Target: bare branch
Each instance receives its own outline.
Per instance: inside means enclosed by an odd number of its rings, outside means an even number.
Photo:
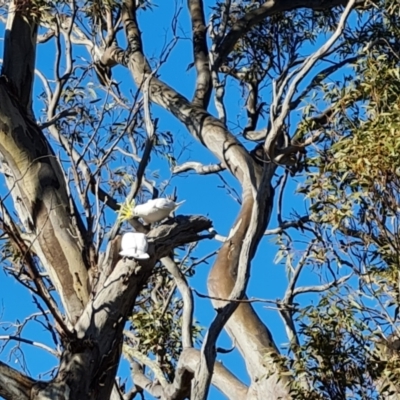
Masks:
[[[26,262],[27,270],[30,278],[34,283],[37,290],[37,294],[40,296],[59,325],[64,334],[68,336],[70,332],[66,325],[58,306],[45,285],[41,276],[38,271],[32,258],[30,246],[27,246],[22,238],[18,228],[10,216],[8,211],[2,202],[0,202],[0,208],[4,221],[0,217],[0,221],[3,222],[2,230],[7,234],[12,244]]]
[[[153,373],[159,383],[164,390],[168,387],[169,383],[164,376],[162,370],[156,361],[152,360],[137,350],[128,345],[124,345],[123,349],[124,353],[128,355],[130,358],[135,359],[152,370]],[[133,338],[133,341],[137,340],[130,331],[124,331],[124,334],[129,338]],[[144,387],[140,383],[136,382],[138,385]]]
[[[61,119],[70,116],[74,116],[78,115],[79,111],[80,110],[72,109],[65,109],[52,117],[52,118],[41,124],[38,124],[38,126],[42,129],[48,128],[49,126],[54,124]]]
[[[259,224],[262,223],[259,218],[260,208],[260,203],[262,200],[265,208],[265,198],[270,198],[269,187],[271,169],[265,169],[263,172],[259,189],[257,190],[255,186],[255,182],[251,180],[252,186],[252,190],[253,202],[251,210],[250,222],[244,238],[240,253],[236,279],[232,291],[229,296],[229,302],[221,305],[217,315],[211,324],[208,332],[206,335],[202,348],[200,364],[196,372],[192,395],[194,400],[206,399],[212,376],[214,363],[216,355],[216,342],[220,333],[224,326],[239,304],[235,300],[242,299],[245,294],[250,270],[250,264],[255,243],[258,239]]]
[[[136,385],[144,389],[154,397],[164,399],[182,399],[188,397],[188,389],[187,384],[197,368],[200,358],[200,351],[193,348],[185,348],[182,352],[178,361],[177,376],[172,384],[168,384],[164,387],[159,383],[154,382],[144,375],[142,367],[136,361],[131,361],[132,371],[132,377]],[[241,400],[246,399],[248,388],[241,382],[228,370],[219,362],[215,362],[214,369],[214,373],[212,377],[212,384],[228,398],[231,400]]]
[[[78,229],[83,229],[83,223],[74,224],[71,215],[75,210],[70,201],[67,191],[65,177],[61,167],[42,132],[30,118],[24,114],[19,105],[20,101],[13,96],[4,77],[0,82],[1,113],[0,120],[6,118],[7,122],[2,124],[3,130],[0,130],[0,150],[7,165],[12,168],[11,177],[7,183],[13,185],[12,195],[15,199],[14,203],[20,202],[17,198],[22,199],[22,207],[18,210],[25,229],[35,236],[32,245],[35,252],[40,258],[59,293],[65,309],[69,316],[73,321],[82,310],[82,305],[88,300],[87,273],[88,267],[85,263],[84,252],[76,238],[78,234]],[[75,220],[80,221],[80,216],[75,214]],[[57,263],[52,263],[53,259],[57,259]]]
[[[155,133],[154,125],[151,119],[150,111],[149,90],[150,80],[152,79],[153,73],[148,76],[144,82],[142,92],[143,90],[144,105],[143,103],[144,111],[144,116],[146,129],[147,133],[147,137],[144,152],[142,157],[137,171],[136,178],[135,182],[131,189],[129,194],[127,197],[127,202],[132,201],[136,196],[141,186],[141,184],[147,165],[149,161],[151,152],[153,145],[153,141]]]
[[[297,295],[306,293],[310,293],[314,292],[315,293],[327,291],[329,289],[333,287],[338,286],[350,279],[354,274],[352,273],[343,277],[323,285],[308,286],[295,288],[293,292],[293,296],[297,296]]]
[[[278,139],[282,132],[283,124],[291,109],[290,104],[299,84],[315,64],[319,60],[324,56],[339,38],[344,30],[347,19],[353,7],[357,0],[350,0],[347,5],[340,19],[336,30],[326,43],[318,50],[308,57],[306,59],[303,63],[295,72],[296,74],[287,90],[285,98],[281,107],[279,117],[275,118],[278,111],[278,103],[280,99],[275,86],[274,93],[274,100],[271,106],[271,130],[266,137],[264,145],[265,150],[271,160],[274,160],[275,156],[275,147]],[[286,85],[283,83],[282,88]],[[288,77],[285,82],[289,79]]]
[[[279,303],[275,300],[269,300],[261,298],[253,298],[255,297],[239,299],[234,300],[232,299],[219,297],[203,294],[198,291],[192,287],[191,289],[198,297],[203,298],[214,300],[216,300],[220,302],[226,302],[247,303],[262,303],[275,304]]]
[[[214,372],[212,376],[212,384],[228,398],[231,400],[242,400],[246,398],[248,390],[247,386],[245,385],[236,377],[220,362],[215,362],[213,369]],[[183,350],[178,363],[192,372],[195,372],[200,361],[200,351],[193,348],[188,348]]]
[[[7,341],[13,340],[19,342],[28,344],[46,351],[54,356],[58,358],[61,354],[48,346],[42,343],[27,339],[20,336],[10,335],[0,335],[0,340]]]
[[[198,162],[187,162],[183,164],[178,166],[175,166],[172,170],[173,173],[176,174],[182,173],[190,170],[194,170],[197,173],[201,175],[205,175],[220,172],[226,169],[223,167],[221,163],[217,164],[213,164],[206,166]]]
[[[309,222],[310,219],[308,215],[301,217],[297,220],[293,221],[288,221],[282,222],[279,227],[271,229],[266,230],[264,233],[265,236],[281,234],[284,231],[289,228],[302,228],[303,224]]]
[[[159,383],[155,383],[144,374],[143,369],[140,364],[134,361],[131,361],[132,377],[134,384],[142,389],[146,390],[150,395],[156,398],[161,399],[163,396],[163,388]]]
[[[183,302],[182,325],[182,342],[183,348],[193,347],[192,333],[193,307],[193,297],[192,292],[188,285],[188,284],[184,275],[173,260],[169,257],[163,257],[160,261],[168,271],[173,277],[180,292],[182,296]]]
[[[259,23],[267,17],[286,11],[304,7],[315,10],[321,10],[334,8],[335,6],[347,4],[347,0],[330,0],[321,2],[321,0],[282,0],[278,2],[274,1],[267,1],[263,3],[257,8],[247,13],[241,18],[236,21],[229,32],[218,47],[218,59],[214,61],[217,66],[220,66],[227,56],[232,50],[239,39],[258,23]],[[364,3],[364,0],[358,0],[357,3]]]

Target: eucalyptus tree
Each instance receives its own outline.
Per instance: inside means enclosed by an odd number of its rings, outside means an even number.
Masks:
[[[146,45],[161,38],[152,36],[147,43],[142,40],[141,21],[159,8],[151,1],[69,1],[15,0],[3,5],[4,43],[0,92],[0,158],[4,187],[1,193],[0,211],[4,270],[32,292],[45,325],[54,338],[55,350],[42,346],[56,355],[59,364],[48,381],[35,379],[0,361],[0,395],[7,399],[131,399],[143,392],[160,399],[206,399],[211,383],[230,399],[373,398],[396,396],[396,334],[398,330],[398,260],[399,94],[399,31],[400,7],[396,1],[326,0],[290,1],[176,1],[169,26],[171,40],[163,44],[157,57],[146,57]],[[200,175],[216,174],[228,188],[227,179],[234,178],[241,189],[238,214],[227,237],[220,235],[209,218],[195,215],[173,217],[149,226],[132,214],[133,204],[162,196],[169,187],[169,174],[179,175],[190,171]],[[286,354],[275,340],[272,327],[258,315],[246,293],[252,262],[264,236],[273,235],[279,249],[274,262],[286,264],[288,283],[282,299],[273,301],[286,329],[290,349]],[[194,300],[188,281],[204,258],[198,254],[205,239],[221,242],[208,277],[208,297],[217,313],[198,347],[199,327],[193,320]],[[165,66],[184,72],[187,66],[174,61],[173,52],[188,42],[182,21],[189,21],[193,71],[192,96],[189,100],[162,78]],[[182,150],[176,135],[161,127],[168,113],[217,160],[209,166],[195,160],[178,164],[175,154]],[[218,335],[225,328],[242,356],[250,379],[247,386],[216,358]],[[139,260],[120,257],[121,231],[133,229],[147,235],[149,259]],[[305,214],[289,210],[286,204],[296,176],[307,207]],[[132,373],[129,391],[116,377],[121,354],[129,360]],[[29,317],[1,340],[29,343],[23,333]],[[150,168],[150,158],[166,159],[171,169],[162,172],[163,181]],[[241,107],[234,125],[229,86],[235,85]],[[36,56],[44,47],[55,68],[44,70]],[[301,276],[308,271],[313,277],[313,285],[300,285]],[[152,103],[167,111],[156,116]],[[267,227],[272,219],[278,227]]]

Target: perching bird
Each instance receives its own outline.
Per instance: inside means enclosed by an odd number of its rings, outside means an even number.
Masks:
[[[142,259],[147,259],[150,257],[147,253],[148,247],[148,243],[146,235],[142,233],[136,232],[127,232],[122,236],[121,245],[121,251],[122,252],[118,253],[124,257],[134,258],[139,260]]]
[[[158,222],[168,217],[171,212],[176,210],[184,201],[177,203],[169,199],[163,198],[158,198],[150,200],[143,204],[134,207],[133,212],[133,216],[142,218],[144,222],[149,224],[153,223]]]

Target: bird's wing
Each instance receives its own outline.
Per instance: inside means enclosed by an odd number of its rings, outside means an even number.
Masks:
[[[157,199],[155,199],[154,206],[156,208],[160,210],[173,210],[175,207],[175,202],[172,201],[172,200],[161,198]]]

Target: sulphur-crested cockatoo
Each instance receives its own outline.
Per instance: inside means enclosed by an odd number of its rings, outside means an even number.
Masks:
[[[140,217],[144,222],[149,224],[153,223],[158,222],[168,217],[171,212],[176,210],[184,201],[177,203],[169,199],[163,198],[159,198],[150,200],[143,204],[135,206],[133,210],[133,215],[136,217]]]
[[[122,236],[121,245],[121,251],[122,252],[118,253],[124,257],[129,257],[137,259],[147,259],[150,257],[147,253],[148,247],[148,243],[146,235],[142,233],[136,232],[127,232]]]

